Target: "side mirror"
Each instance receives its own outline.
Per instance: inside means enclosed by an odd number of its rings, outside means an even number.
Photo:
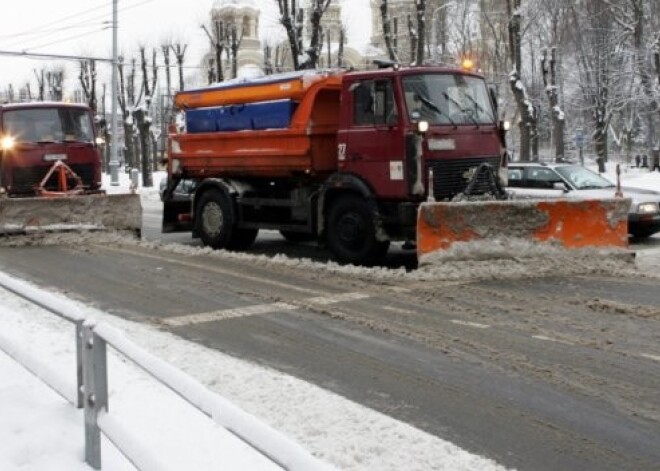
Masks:
[[[566,193],[570,190],[569,189],[565,183],[561,182],[555,182],[553,185],[553,189],[557,190],[561,190]]]

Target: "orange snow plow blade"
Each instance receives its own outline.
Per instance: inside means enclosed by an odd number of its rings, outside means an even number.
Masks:
[[[438,203],[423,203],[419,208],[417,224],[417,253],[420,264],[431,255],[456,250],[460,244],[463,255],[489,248],[490,242],[511,247],[514,256],[525,255],[515,252],[523,247],[536,247],[551,246],[565,248],[626,248],[628,243],[627,215],[631,201],[627,199],[614,198],[602,200],[528,200]]]

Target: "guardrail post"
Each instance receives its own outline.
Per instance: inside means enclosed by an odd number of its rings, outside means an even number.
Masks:
[[[94,325],[86,322],[83,326],[83,363],[85,430],[85,462],[96,470],[101,469],[101,432],[97,421],[99,412],[107,411],[108,405],[107,363],[106,344],[105,340],[99,336],[93,331]]]
[[[83,375],[83,320],[75,322],[76,355],[76,389],[77,393],[76,398],[76,408],[80,409],[84,407]]]

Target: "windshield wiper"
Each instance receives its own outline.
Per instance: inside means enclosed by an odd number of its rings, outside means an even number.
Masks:
[[[464,95],[467,98],[474,104],[476,109],[480,112],[487,115],[488,114],[487,112],[482,106],[479,102],[477,102],[475,98],[470,94],[466,92]]]
[[[442,110],[433,102],[428,98],[418,93],[414,95],[421,103],[425,105],[433,111],[440,115],[445,116],[450,123],[456,128],[457,126],[450,116],[442,112]]]
[[[463,115],[464,115],[471,121],[472,121],[476,128],[479,128],[479,124],[474,117],[473,117],[468,113],[466,109],[463,108],[461,103],[458,102],[458,101],[451,97],[445,92],[443,92],[443,97],[444,95],[445,99],[451,102],[456,105]]]

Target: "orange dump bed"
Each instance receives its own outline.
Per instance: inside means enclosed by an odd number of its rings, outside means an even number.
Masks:
[[[331,74],[309,71],[273,75],[262,78],[243,81],[230,81],[199,89],[179,92],[175,97],[175,108],[184,109],[259,102],[287,99],[298,101],[302,100],[310,87],[314,84],[328,78]]]
[[[256,129],[170,134],[170,156],[181,164],[186,176],[194,178],[253,177],[275,178],[302,175],[322,178],[337,169],[337,135],[339,116],[341,75],[325,75],[305,85],[288,127],[279,129]],[[248,90],[252,98],[249,103],[257,102],[265,96],[269,100],[277,98],[273,82],[246,87],[202,90],[194,103],[222,105],[236,104],[241,100],[247,100]],[[178,98],[178,103],[192,103],[193,94]],[[293,82],[286,98],[293,99]]]

